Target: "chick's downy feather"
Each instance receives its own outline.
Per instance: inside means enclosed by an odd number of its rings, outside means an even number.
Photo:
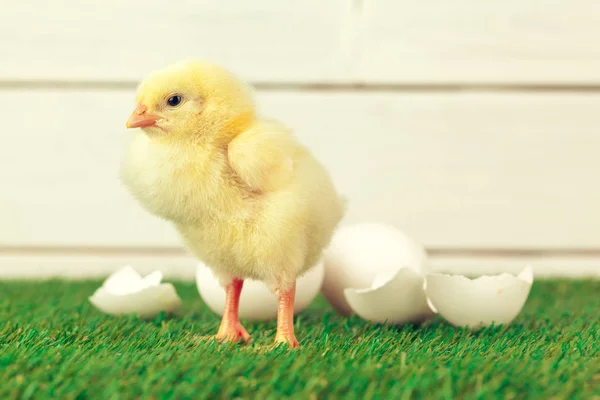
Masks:
[[[215,65],[196,61],[187,61],[173,65],[149,75],[140,86],[137,102],[157,119],[155,125],[135,131],[122,166],[123,180],[134,196],[151,213],[173,222],[188,249],[215,271],[224,286],[233,278],[262,280],[277,292],[285,291],[302,274],[317,262],[344,213],[344,206],[326,170],[283,124],[257,117],[250,88],[231,73]],[[182,103],[171,108],[166,101],[175,94],[181,97]]]

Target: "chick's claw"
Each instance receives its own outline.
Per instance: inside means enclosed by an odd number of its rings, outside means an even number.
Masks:
[[[230,324],[222,324],[216,336],[215,337],[219,343],[239,342],[242,341],[248,344],[252,342],[252,339],[250,335],[241,324],[240,322]]]
[[[289,334],[283,334],[279,332],[278,332],[275,339],[276,345],[287,344],[288,344],[290,348],[297,348],[299,347],[299,343],[294,334],[293,333]]]

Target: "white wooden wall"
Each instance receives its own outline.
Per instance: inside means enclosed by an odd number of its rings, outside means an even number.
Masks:
[[[157,267],[172,275],[190,276],[195,262],[181,251],[178,239],[169,225],[143,212],[120,185],[117,172],[127,134],[123,124],[132,109],[135,85],[148,71],[183,58],[195,57],[216,60],[256,84],[262,114],[284,120],[330,169],[339,189],[351,199],[347,223],[365,220],[387,221],[404,229],[430,249],[434,267],[472,272],[515,271],[530,262],[543,275],[592,275],[600,272],[600,3],[595,0],[508,0],[501,2],[426,0],[305,0],[290,2],[271,0],[180,1],[146,0],[89,2],[35,0],[2,4],[0,21],[0,277],[102,275],[126,262],[146,270]]]

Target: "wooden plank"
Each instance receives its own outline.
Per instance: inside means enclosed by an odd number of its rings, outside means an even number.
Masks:
[[[197,260],[190,256],[178,256],[170,255],[166,256],[146,255],[86,255],[65,253],[60,255],[45,256],[33,255],[14,255],[8,256],[0,255],[0,280],[17,279],[21,280],[32,279],[38,280],[47,279],[103,279],[123,266],[130,265],[143,275],[159,270],[163,272],[166,279],[190,280],[194,279]]]
[[[274,0],[168,1],[164,0],[81,2],[70,0],[51,3],[39,0],[11,4],[3,9],[0,18],[0,80],[63,80],[138,81],[142,75],[153,69],[183,58],[203,58],[220,62],[249,79],[261,81],[335,81],[343,78],[348,71],[348,56],[351,49],[348,20],[351,10],[351,0],[284,2]]]
[[[183,280],[190,281],[194,279],[197,262],[192,256],[133,254],[122,255],[110,254],[76,254],[63,253],[51,255],[6,255],[0,254],[0,280],[17,279],[49,279],[53,278],[70,279],[102,279],[123,266],[130,265],[143,275],[159,270],[163,272],[166,280]],[[533,268],[536,279],[553,278],[593,278],[600,279],[600,256],[541,257],[496,255],[491,257],[465,254],[458,257],[434,255],[428,259],[432,271],[473,276],[488,274],[510,273],[517,274],[528,264]]]
[[[340,190],[351,199],[347,221],[380,220],[399,225],[430,248],[600,248],[600,188],[596,183],[600,169],[599,94],[471,93],[398,93],[264,92],[257,95],[263,114],[287,122],[330,170]],[[0,91],[0,108],[5,116],[0,134],[0,246],[178,246],[180,242],[168,224],[148,215],[134,202],[120,184],[117,173],[127,136],[123,123],[133,106],[133,93],[126,91],[8,91]]]
[[[453,1],[365,0],[360,31],[360,66],[357,73],[366,83],[435,84],[525,84],[558,85],[600,84],[600,41],[594,39],[600,37],[600,2],[589,0],[560,1],[512,0],[498,1],[458,0]]]
[[[95,4],[64,0],[59,4],[35,0],[4,7],[0,20],[0,81],[9,82],[16,80],[102,81],[123,82],[137,81],[148,71],[182,58],[195,57],[214,59],[253,81],[305,83],[449,84],[600,85],[600,42],[593,39],[600,35],[600,3],[594,0],[560,1],[510,0],[499,2],[469,0],[416,2],[404,0],[352,0],[285,2],[270,0],[245,1],[241,0],[168,2],[163,0],[121,2],[110,0]]]

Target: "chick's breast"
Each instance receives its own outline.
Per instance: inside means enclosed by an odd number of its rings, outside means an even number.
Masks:
[[[227,183],[223,173],[228,169],[226,158],[215,149],[201,148],[191,145],[183,147],[174,145],[167,140],[151,138],[141,132],[134,135],[121,166],[121,176],[124,183],[135,199],[151,213],[176,224],[202,226],[219,218],[229,218],[234,215],[239,216],[251,203],[244,201],[245,190],[232,180]]]

